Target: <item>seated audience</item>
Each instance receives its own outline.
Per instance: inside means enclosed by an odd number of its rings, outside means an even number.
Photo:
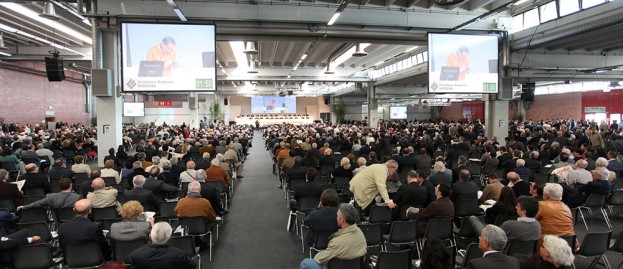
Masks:
[[[119,174],[114,168],[114,160],[110,159],[104,162],[105,168],[100,170],[101,176],[102,178],[109,177],[114,177],[117,184],[121,184],[121,178]]]
[[[58,181],[58,185],[61,192],[57,193],[51,193],[47,194],[45,198],[42,199],[23,206],[18,206],[17,209],[19,211],[23,209],[38,208],[46,208],[57,209],[64,208],[73,207],[76,202],[82,198],[80,195],[72,192],[72,184],[69,178],[63,178]]]
[[[129,254],[129,263],[132,264],[132,268],[139,269],[167,269],[171,268],[188,269],[193,269],[197,267],[196,262],[191,259],[184,251],[174,247],[168,247],[167,242],[171,239],[172,233],[172,228],[168,222],[158,222],[153,227],[149,235],[150,243],[147,244],[140,247]]]
[[[187,217],[204,217],[207,223],[213,223],[216,219],[216,214],[209,200],[201,197],[201,187],[200,183],[196,181],[189,182],[187,196],[179,200],[174,210],[178,218]]]
[[[519,262],[521,268],[541,268],[545,269],[550,268],[569,269],[573,268],[574,256],[573,252],[567,241],[554,235],[545,235],[543,241],[543,246],[537,250],[537,253],[525,254],[514,254],[514,256]]]
[[[449,251],[445,245],[444,242],[438,239],[428,239],[424,244],[422,251],[421,263],[419,269],[450,269],[455,267],[451,263],[453,260]]]
[[[23,201],[23,194],[18,190],[17,184],[14,184],[7,182],[9,179],[9,172],[4,169],[0,169],[0,199],[11,199],[14,205],[18,206],[22,205]]]
[[[425,208],[409,208],[406,212],[407,218],[417,220],[417,232],[419,237],[423,236],[428,225],[428,221],[431,219],[449,219],[454,217],[454,207],[452,202],[449,198],[451,191],[449,185],[442,183],[437,185],[435,194],[436,194],[437,199],[433,201]]]
[[[431,183],[435,186],[439,185],[441,183],[445,183],[449,185],[450,186],[452,186],[453,181],[452,176],[452,170],[446,168],[444,163],[440,161],[435,162],[435,163],[429,179]]]
[[[110,253],[108,245],[104,237],[100,224],[92,222],[88,219],[88,215],[91,213],[92,205],[91,201],[85,199],[81,199],[75,203],[75,204],[73,209],[77,216],[68,221],[61,223],[58,228],[58,235],[60,246],[79,245],[86,244],[92,242],[97,242],[99,245],[105,259],[109,259]]]
[[[550,235],[567,236],[571,236],[575,235],[574,228],[574,218],[568,206],[561,201],[563,193],[563,189],[561,185],[556,183],[547,183],[543,190],[543,201],[539,202],[539,210],[535,218],[540,223],[542,236],[550,234]],[[541,246],[542,240],[541,236],[537,249]]]
[[[477,199],[477,194],[479,189],[474,182],[470,181],[471,177],[470,172],[466,169],[460,170],[459,177],[460,181],[452,185],[452,192],[450,197],[455,207],[455,211],[457,210],[461,200],[466,199]]]
[[[531,196],[530,193],[530,183],[527,182],[521,179],[520,175],[514,172],[511,172],[507,174],[507,178],[509,182],[508,186],[512,188],[517,198],[524,195],[527,196]]]
[[[124,191],[123,195],[124,194],[126,201],[133,201],[131,200],[137,201],[144,206],[146,206],[146,211],[157,211],[159,207],[159,201],[156,197],[152,191],[143,188],[145,181],[145,177],[141,175],[136,175],[133,179],[133,183],[134,189]],[[157,169],[157,167],[154,168]]]
[[[504,186],[500,181],[499,177],[494,173],[490,173],[487,177],[488,184],[486,185],[480,198],[479,199],[480,202],[483,203],[488,200],[493,200],[498,201],[500,196],[501,191]]]
[[[339,197],[336,191],[328,188],[327,190],[323,191],[320,197],[320,201],[316,209],[308,213],[303,222],[310,230],[304,240],[309,246],[313,245],[316,233],[321,232],[335,232],[340,228],[336,220]]]
[[[485,212],[485,219],[486,223],[490,224],[494,224],[495,220],[498,215],[516,215],[517,199],[512,189],[506,186],[502,188],[499,199],[492,207],[488,208]]]
[[[508,220],[500,226],[505,232],[509,241],[524,241],[539,240],[541,236],[541,227],[539,223],[535,218],[539,209],[539,203],[535,198],[523,196],[517,199],[516,212],[519,217],[515,220]]]
[[[84,162],[84,158],[82,155],[78,155],[74,157],[74,163],[70,169],[76,173],[83,173],[90,174],[91,172],[90,166],[86,164],[82,163]]]
[[[483,228],[480,234],[479,241],[479,247],[484,253],[484,257],[470,260],[467,265],[467,269],[496,269],[500,268],[511,269],[520,269],[519,263],[515,258],[503,254],[503,250],[507,243],[507,238],[505,232],[499,227],[490,224]]]
[[[110,187],[106,187],[102,178],[97,177],[92,181],[91,186],[94,191],[87,194],[87,199],[91,201],[93,208],[104,208],[114,206],[118,208],[121,206],[117,200],[117,196],[118,192],[117,189]]]
[[[298,202],[304,197],[320,197],[322,193],[322,188],[320,184],[313,182],[318,172],[313,168],[309,168],[307,171],[306,177],[305,179],[306,181],[295,186],[293,192],[293,198],[290,202],[291,209],[293,212],[297,210],[298,206]],[[302,208],[301,210],[306,210]]]
[[[143,239],[147,240],[149,233],[154,221],[153,218],[146,220],[144,214],[143,207],[138,201],[128,201],[121,206],[119,213],[123,219],[121,222],[113,223],[110,228],[110,231],[108,235],[109,238],[116,241],[131,241],[139,239]]]

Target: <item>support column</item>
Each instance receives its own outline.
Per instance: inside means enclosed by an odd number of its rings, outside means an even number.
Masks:
[[[485,102],[485,134],[489,140],[494,136],[497,137],[497,142],[503,143],[504,138],[508,136],[509,100],[501,100],[489,101],[488,98]]]
[[[112,97],[95,97],[95,103],[97,119],[98,143],[98,167],[104,167],[104,159],[108,154],[108,149],[112,148],[116,149],[119,145],[122,145],[122,98],[118,97],[115,89]],[[119,64],[117,60],[121,58],[117,44],[118,36],[118,31],[114,30],[109,30],[103,31],[96,27],[97,23],[93,20],[92,25],[93,37],[93,68],[106,68],[112,70],[113,81],[115,88],[120,86]]]
[[[330,119],[333,124],[337,124],[337,117],[334,112],[334,108],[337,104],[336,103],[336,99],[334,95],[331,95],[330,98],[330,103],[329,107],[330,111]]]
[[[525,120],[526,108],[526,107],[530,105],[526,104],[527,102],[524,101],[520,99],[521,100],[517,100],[517,104],[518,116],[523,120]]]
[[[198,102],[199,102],[197,94],[193,92],[191,92],[190,94],[189,92],[189,121],[187,124],[191,130],[193,129],[197,129],[199,128],[199,124],[198,107],[199,106]],[[194,99],[194,106],[191,106],[191,104],[190,99]]]
[[[375,128],[378,124],[380,117],[378,111],[378,101],[375,96],[375,88],[373,84],[369,83],[367,90],[368,113],[368,124],[371,128]]]

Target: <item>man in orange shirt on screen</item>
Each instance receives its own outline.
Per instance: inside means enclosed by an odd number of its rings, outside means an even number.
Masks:
[[[172,71],[176,66],[176,51],[175,47],[176,43],[174,39],[170,36],[166,36],[162,39],[161,43],[149,49],[146,57],[146,61],[164,61],[164,67],[162,75],[164,77],[171,76]]]
[[[464,46],[460,46],[456,52],[449,55],[446,62],[445,66],[452,67],[459,67],[459,73],[458,80],[465,80],[465,75],[469,70],[469,52],[468,48]]]

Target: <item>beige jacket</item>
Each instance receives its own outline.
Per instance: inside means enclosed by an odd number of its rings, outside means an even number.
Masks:
[[[367,251],[367,245],[365,237],[362,231],[359,229],[355,223],[347,228],[339,230],[330,236],[327,249],[318,253],[314,258],[317,263],[325,265],[325,269],[329,260],[335,258],[349,260],[364,256]]]
[[[383,199],[386,203],[390,201],[387,190],[386,185],[387,178],[389,173],[386,164],[374,164],[369,166],[368,166],[363,170],[355,175],[350,182],[350,190],[354,195],[355,200],[360,207],[365,208],[372,202],[377,194],[380,194]]]
[[[117,200],[117,196],[118,192],[116,188],[106,187],[106,188],[87,193],[87,199],[91,201],[93,208],[104,208],[112,206],[116,206],[118,210],[120,206]]]

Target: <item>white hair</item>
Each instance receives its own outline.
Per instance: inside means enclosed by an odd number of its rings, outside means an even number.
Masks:
[[[201,186],[199,182],[197,181],[193,181],[188,184],[188,193],[196,192],[200,192],[201,188]]]
[[[574,256],[571,248],[565,240],[554,235],[545,235],[543,241],[543,246],[549,253],[551,258],[554,263],[563,266],[571,266],[574,260]]]
[[[216,166],[218,166],[220,162],[218,158],[215,158],[211,160],[211,165]]]
[[[439,172],[445,172],[446,168],[443,162],[439,161],[437,161],[436,163],[435,161],[434,167],[434,171]]]
[[[150,235],[150,237],[152,244],[157,245],[164,245],[168,242],[171,237],[172,233],[172,229],[171,225],[167,222],[157,222],[159,223],[155,223],[151,230]]]
[[[600,157],[596,160],[595,165],[597,167],[607,167],[608,165],[608,160],[602,157]]]
[[[343,157],[340,162],[340,166],[344,168],[345,169],[350,169],[351,165],[350,166],[350,161],[347,157]]]
[[[518,159],[516,162],[516,163],[518,167],[526,165],[525,164],[525,160],[521,159]]]
[[[142,188],[145,182],[145,177],[142,175],[137,175],[133,177],[133,184],[135,188]]]
[[[201,182],[205,182],[206,176],[206,171],[203,169],[199,169],[198,171],[197,169],[196,176],[196,180]]]
[[[560,201],[562,198],[563,193],[563,189],[561,185],[556,183],[546,183],[546,184],[543,190],[544,193],[549,195],[550,199]]]

